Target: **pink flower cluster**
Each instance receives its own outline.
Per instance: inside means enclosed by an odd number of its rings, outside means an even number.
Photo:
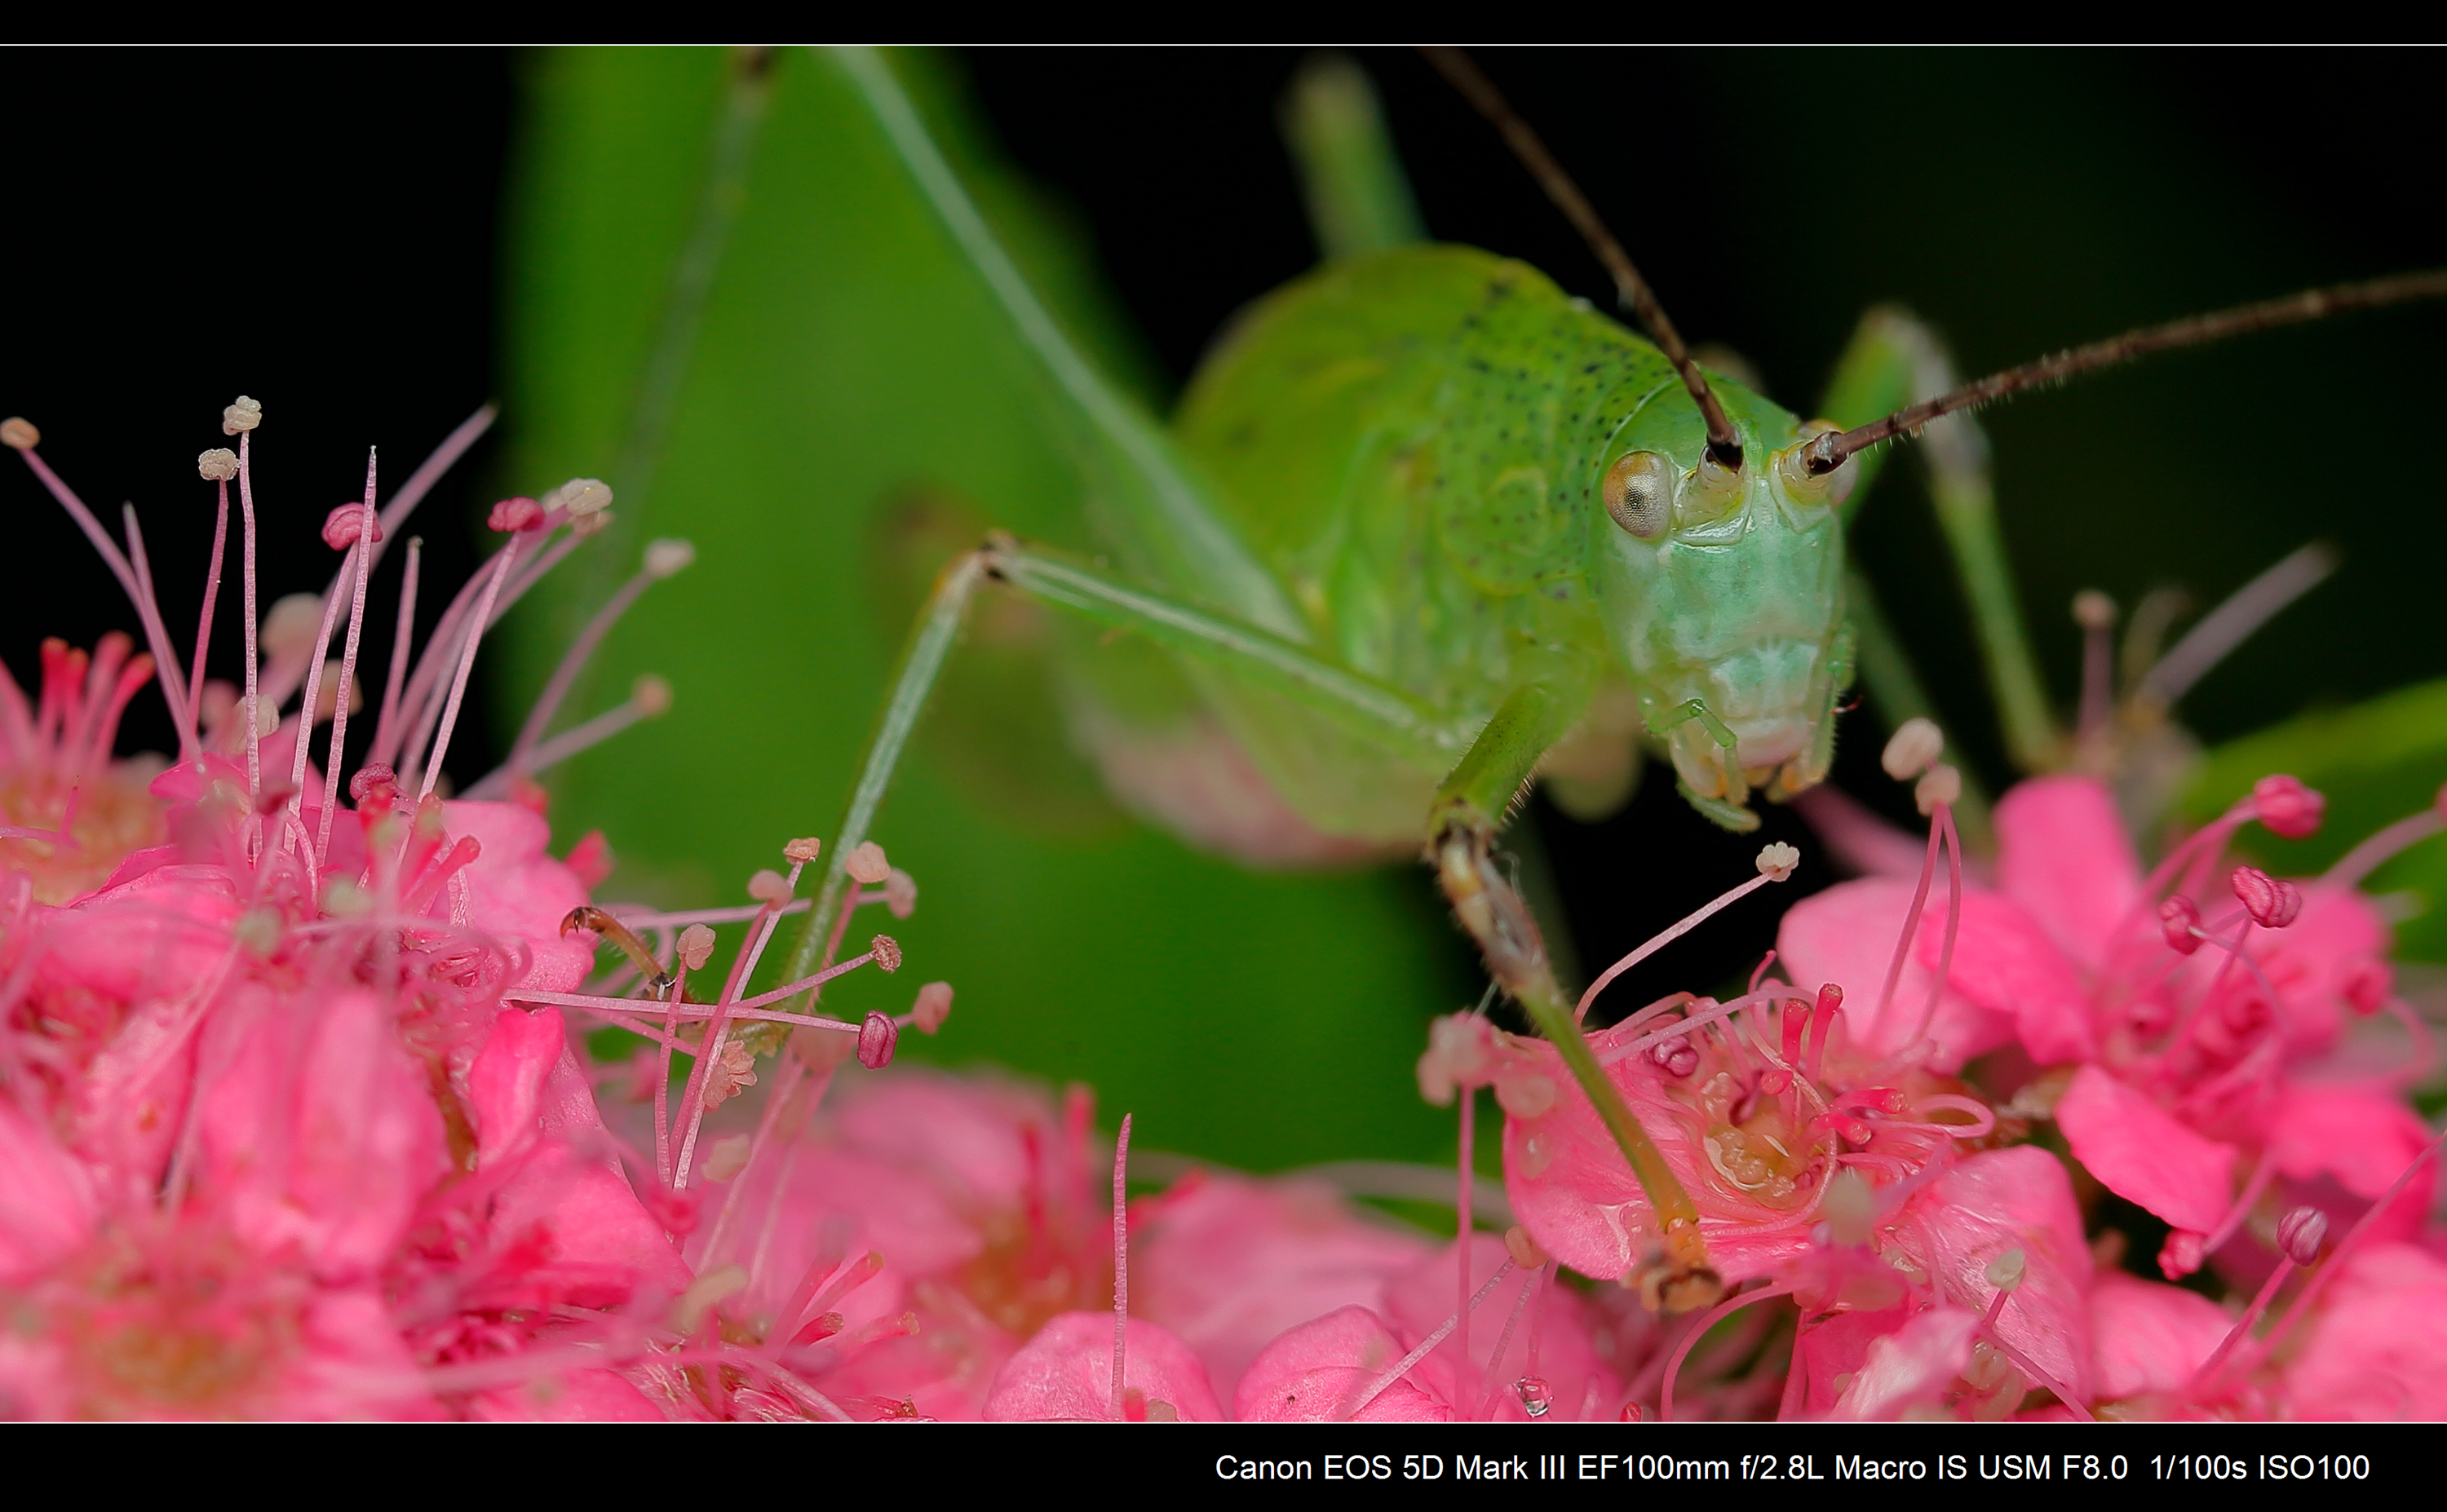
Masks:
[[[1935,731],[1906,731],[1899,777],[1918,774],[1932,834],[1920,876],[1869,876],[1800,901],[1785,916],[1774,958],[1782,973],[1724,1003],[1677,993],[1590,1037],[1600,1063],[1695,1203],[1711,1265],[1735,1294],[1687,1329],[1692,1339],[1729,1312],[1779,1298],[1790,1331],[1777,1409],[1788,1415],[2017,1414],[2431,1417],[2447,1414],[2447,1235],[2431,1221],[2437,1143],[2405,1096],[2437,1068],[2429,1029],[2394,991],[2383,919],[2354,884],[2391,852],[2442,828],[2437,809],[2392,826],[2320,879],[2298,885],[2220,859],[2234,829],[2250,821],[2295,838],[2318,827],[2323,801],[2293,779],[2276,775],[2145,875],[2106,786],[2079,775],[2026,781],[1998,805],[1994,879],[1965,879],[1948,810],[1960,786],[1936,761]],[[1422,1080],[1490,1086],[1504,1110],[1507,1185],[1529,1239],[1585,1276],[1635,1278],[1661,1244],[1658,1204],[1548,1047],[1462,1019],[1441,1023]],[[2122,1268],[2124,1232],[2084,1219],[2111,1197],[2168,1225],[2154,1281]],[[1742,1381],[1700,1383],[1703,1409],[1729,1414],[1751,1405]],[[1940,853],[1950,860],[1944,896],[1931,896]],[[1676,1412],[1671,1370],[1660,1404]]]
[[[256,612],[251,444],[262,408],[241,399],[199,470],[219,485],[219,528],[193,660],[175,657],[132,508],[117,541],[42,461],[22,420],[0,428],[126,587],[149,649],[111,636],[90,656],[49,643],[35,698],[0,675],[0,1416],[1422,1421],[1798,1416],[2447,1416],[2447,1243],[2431,1220],[2434,1140],[2404,1096],[2435,1068],[2427,1028],[2395,991],[2383,919],[2355,886],[2386,855],[2442,827],[2430,812],[2377,835],[2322,879],[2290,883],[2221,859],[2240,824],[2309,833],[2319,796],[2279,776],[2146,873],[2104,787],[2077,776],[2027,782],[2000,804],[1994,876],[1965,867],[1935,730],[1907,727],[1887,754],[1932,821],[1919,870],[1849,881],[1792,909],[1771,961],[1727,1001],[1679,992],[1587,1037],[1599,1069],[1655,1152],[1641,1167],[1550,1043],[1504,1033],[1479,1012],[1437,1020],[1418,1077],[1432,1102],[1461,1101],[1454,1242],[1356,1208],[1350,1190],[1421,1195],[1413,1168],[1265,1181],[1189,1167],[1160,1196],[1127,1198],[1129,1118],[1107,1144],[1086,1096],[889,1067],[902,1030],[940,1030],[953,993],[929,982],[905,1012],[838,1020],[817,1007],[832,978],[902,964],[889,936],[840,960],[860,908],[909,915],[918,886],[863,837],[791,841],[739,907],[673,915],[596,904],[610,860],[598,835],[554,859],[535,773],[669,701],[651,678],[622,706],[546,739],[581,663],[640,591],[688,565],[685,543],[662,541],[572,649],[500,769],[454,802],[436,789],[481,635],[609,514],[610,490],[589,479],[491,512],[505,539],[411,657],[416,544],[369,756],[343,779],[369,580],[422,492],[484,428],[480,414],[379,508],[375,482],[319,523],[342,565],[327,592]],[[751,993],[762,955],[821,859],[831,926],[808,975]],[[244,688],[203,677],[236,482],[242,528]],[[114,759],[117,721],[147,682],[159,684],[180,746],[167,765]],[[1771,845],[1752,879],[1616,965],[1584,997],[1740,896],[1789,878],[1798,853]],[[2127,1270],[2108,1202],[2166,1225],[2154,1280]],[[1478,1088],[1504,1112],[1502,1192],[1470,1176]],[[597,1069],[571,1032],[578,1021],[629,1030],[635,1059]],[[728,969],[714,971],[715,924],[741,926]]]

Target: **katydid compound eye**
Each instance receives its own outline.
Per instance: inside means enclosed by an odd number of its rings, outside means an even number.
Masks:
[[[1641,539],[1655,539],[1666,530],[1672,519],[1675,473],[1667,459],[1654,452],[1640,451],[1626,454],[1611,464],[1603,476],[1601,492],[1607,513],[1620,527]]]

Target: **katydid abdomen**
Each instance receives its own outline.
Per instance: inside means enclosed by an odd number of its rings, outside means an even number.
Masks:
[[[1685,789],[1716,816],[1738,823],[1748,788],[1784,797],[1824,775],[1831,702],[1848,671],[1841,629],[1840,535],[1827,494],[1758,466],[1712,495],[1700,476],[1702,421],[1663,355],[1524,264],[1466,248],[1417,245],[1331,265],[1261,301],[1225,337],[1193,381],[1172,429],[1226,517],[1295,606],[1313,652],[1408,694],[1445,726],[1476,731],[1523,683],[1546,684],[1582,713],[1565,746],[1585,781],[1629,771],[1637,757],[1626,697],[1669,747]],[[1303,864],[1417,851],[1426,808],[1451,764],[1373,744],[1210,665],[1185,665],[1172,679],[1138,656],[1087,656],[1074,722],[1120,797],[1195,842],[1260,864]],[[1755,456],[1780,453],[1801,437],[1794,416],[1720,381],[1727,406]],[[1639,453],[1662,458],[1654,520],[1607,499],[1607,469]]]

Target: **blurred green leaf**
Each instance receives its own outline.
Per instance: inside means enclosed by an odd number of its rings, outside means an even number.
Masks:
[[[2287,841],[2248,825],[2237,844],[2271,869],[2299,877],[2324,869],[2367,835],[2435,802],[2447,776],[2447,680],[2413,686],[2345,709],[2317,709],[2210,751],[2182,803],[2187,817],[2198,822],[2218,814],[2270,772],[2290,773],[2324,794],[2328,803],[2321,831],[2305,841]],[[2401,894],[2414,912],[2398,928],[2399,954],[2411,958],[2447,961],[2447,836],[2413,846],[2372,875],[2364,888],[2376,894]]]
[[[673,711],[551,774],[558,834],[605,828],[621,863],[600,896],[686,906],[743,900],[746,879],[793,835],[825,834],[838,818],[901,632],[876,606],[909,600],[875,550],[882,510],[914,491],[963,500],[996,524],[1062,543],[1087,545],[1072,481],[1032,387],[1034,369],[827,63],[796,50],[776,58],[769,111],[649,496],[617,501],[618,524],[508,622],[512,724],[577,624],[630,569],[648,537],[690,537],[698,565],[649,594],[604,647],[563,724],[608,705],[637,672],[662,672],[676,691]],[[1059,837],[946,775],[945,732],[978,740],[976,720],[938,717],[882,814],[876,837],[920,882],[921,907],[906,924],[863,911],[852,937],[888,928],[908,952],[903,975],[855,974],[829,1000],[838,1011],[903,1008],[920,981],[951,979],[958,1001],[940,1040],[903,1037],[903,1053],[1093,1084],[1111,1118],[1135,1109],[1143,1142],[1261,1168],[1327,1158],[1426,1156],[1452,1137],[1412,1083],[1426,1019],[1473,992],[1426,877],[1397,869],[1339,876],[1252,876],[1133,824]],[[613,466],[695,203],[729,66],[720,52],[592,49],[545,53],[532,63],[507,283],[509,485],[529,493]],[[980,200],[1057,311],[1122,378],[1145,386],[1144,369],[1078,246],[979,142],[953,81],[930,59],[897,59]]]

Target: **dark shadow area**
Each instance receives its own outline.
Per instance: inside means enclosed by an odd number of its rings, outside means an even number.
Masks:
[[[215,490],[195,470],[198,452],[225,444],[220,410],[241,392],[265,406],[254,450],[264,606],[285,593],[319,592],[338,562],[317,535],[328,510],[361,494],[369,446],[378,447],[386,497],[458,423],[492,395],[498,205],[511,123],[512,57],[496,50],[17,50],[0,93],[0,130],[11,143],[14,222],[0,259],[10,312],[0,373],[0,409],[41,426],[43,456],[114,530],[123,500],[137,503],[171,635],[181,656],[191,654],[213,525]],[[134,610],[89,544],[14,456],[0,459],[0,516],[9,521],[6,595],[0,595],[0,655],[30,695],[39,685],[38,641],[51,635],[84,647],[112,629],[142,634]],[[424,629],[473,566],[482,448],[430,494],[408,530],[425,539]],[[389,553],[374,581],[361,685],[379,698],[403,553]],[[236,523],[208,674],[241,677]],[[448,765],[462,783],[489,766],[492,743],[484,699],[468,700]],[[175,745],[161,699],[148,692],[131,705],[119,748],[161,750]]]

